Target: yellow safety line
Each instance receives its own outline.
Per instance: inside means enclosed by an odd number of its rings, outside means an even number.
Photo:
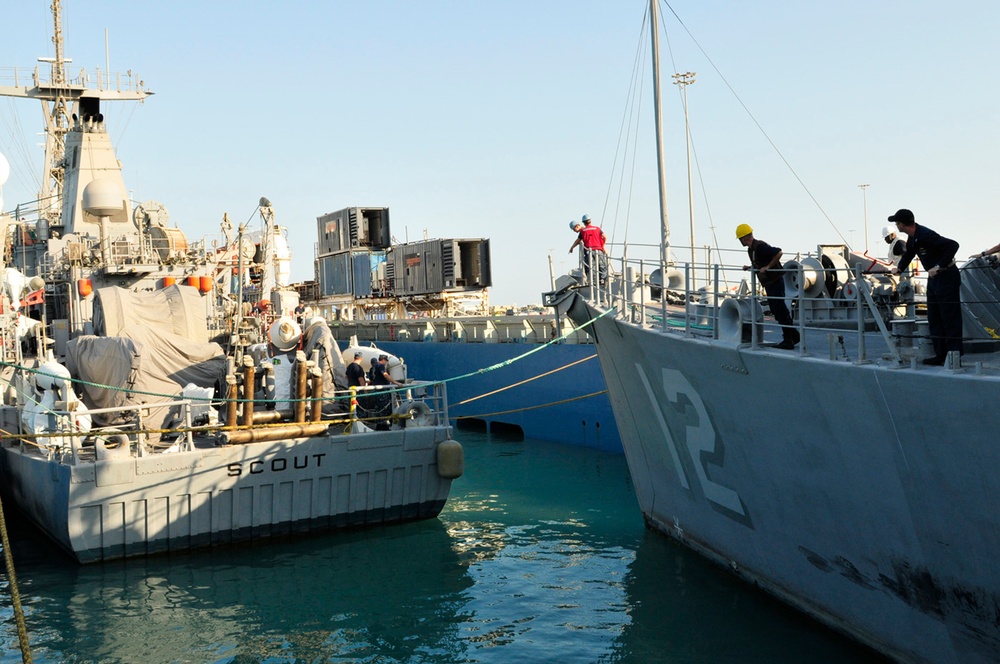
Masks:
[[[354,419],[344,418],[328,420],[297,422],[289,421],[270,423],[263,423],[248,425],[209,425],[194,427],[180,427],[173,429],[94,429],[87,431],[71,431],[28,434],[13,434],[0,428],[0,440],[11,439],[17,439],[29,444],[41,447],[30,439],[72,437],[86,438],[98,436],[152,434],[160,434],[207,433],[283,427],[288,425],[321,423],[330,426],[341,424],[351,424],[355,421],[363,422],[370,421],[383,421],[389,419],[411,419],[409,415],[390,414],[385,416],[359,418]]]

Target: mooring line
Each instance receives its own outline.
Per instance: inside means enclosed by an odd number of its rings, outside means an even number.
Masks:
[[[18,634],[18,638],[24,664],[32,664],[32,659],[23,610],[14,566],[13,555],[11,551],[2,502],[0,500],[0,541],[3,547],[6,570]]]
[[[563,400],[530,406],[522,408],[483,414],[458,416],[449,417],[449,420],[477,419],[527,411],[555,406],[564,404],[606,394],[607,389]]]
[[[449,408],[460,406],[513,388],[533,381],[572,367],[583,362],[590,360],[598,356],[595,353],[589,356],[541,374],[495,390],[462,401],[454,404],[450,404]]]

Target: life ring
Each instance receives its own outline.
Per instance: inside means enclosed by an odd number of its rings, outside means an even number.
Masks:
[[[401,418],[411,421],[414,426],[431,426],[434,422],[434,411],[423,401],[406,400],[394,409],[393,414]]]

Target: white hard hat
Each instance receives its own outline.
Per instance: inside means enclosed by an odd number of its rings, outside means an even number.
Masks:
[[[883,239],[887,238],[889,235],[893,233],[893,232],[886,226],[882,228],[882,235]]]

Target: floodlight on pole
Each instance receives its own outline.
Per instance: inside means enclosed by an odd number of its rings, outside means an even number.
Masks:
[[[867,184],[859,184],[858,187],[862,189],[863,195],[864,226],[865,244],[865,252],[867,255],[868,249],[868,231],[867,208],[867,188],[871,185]]]
[[[685,120],[685,129],[687,152],[687,165],[688,187],[691,261],[690,276],[691,282],[690,286],[692,290],[696,287],[695,268],[695,241],[693,217],[693,195],[691,165],[690,131],[687,98],[687,87],[695,82],[696,72],[673,73],[674,84],[679,86],[682,93],[682,98]]]

